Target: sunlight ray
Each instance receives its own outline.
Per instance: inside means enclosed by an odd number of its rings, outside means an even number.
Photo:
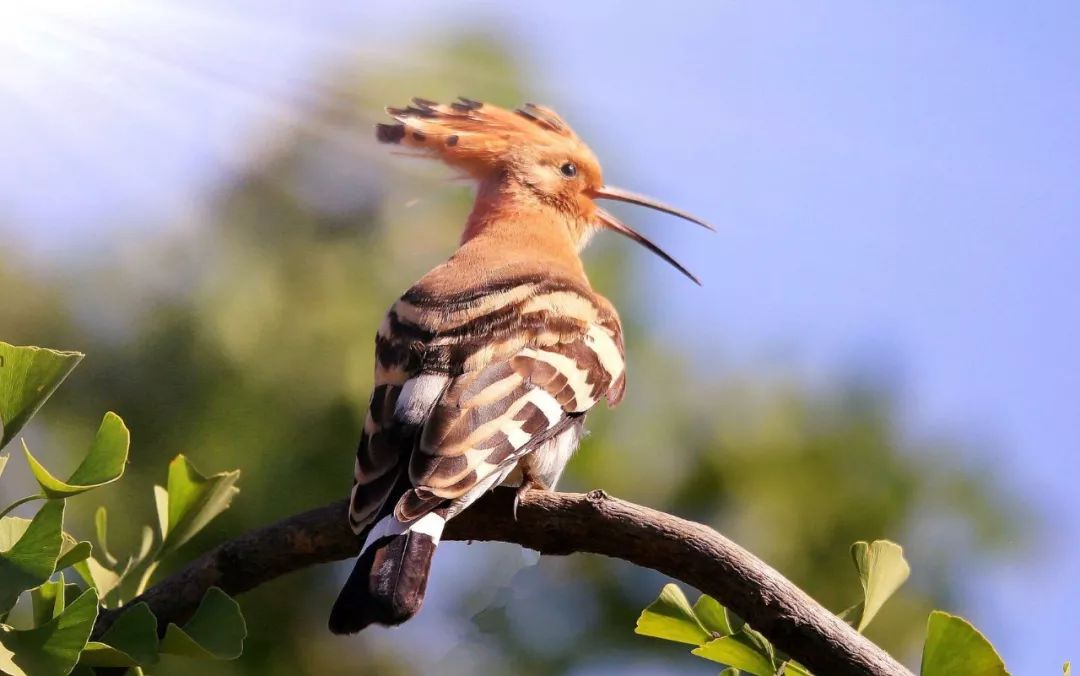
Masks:
[[[279,139],[293,133],[306,134],[360,164],[435,181],[444,175],[425,163],[396,161],[377,151],[366,125],[384,120],[381,108],[388,100],[382,71],[388,67],[429,79],[436,73],[450,74],[453,70],[419,50],[345,39],[346,33],[279,20],[268,20],[260,13],[242,16],[219,5],[213,8],[159,1],[103,0],[93,3],[59,0],[24,3],[0,0],[0,97],[17,99],[30,123],[22,130],[50,152],[33,160],[67,182],[91,173],[111,194],[157,194],[166,190],[151,167],[163,149],[184,144],[230,175],[273,158]],[[130,124],[146,137],[162,134],[162,143],[138,144],[129,151],[105,146],[97,130]],[[247,122],[232,135],[218,122],[205,127],[210,118],[223,115]],[[352,92],[340,79],[343,74],[352,82],[379,82],[373,90]],[[466,85],[489,78],[453,72]],[[282,48],[307,55],[280,58]]]

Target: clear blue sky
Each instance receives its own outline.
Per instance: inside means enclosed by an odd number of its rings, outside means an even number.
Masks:
[[[1049,524],[1036,556],[993,571],[979,571],[965,610],[992,637],[1016,674],[1057,673],[1064,658],[1079,659],[1080,512],[1075,494],[1080,433],[1080,310],[1075,295],[1080,286],[1080,4],[981,2],[665,2],[648,9],[620,2],[419,4],[406,11],[394,2],[347,10],[344,3],[243,2],[232,19],[207,1],[188,5],[102,0],[102,13],[55,0],[40,3],[70,16],[61,25],[33,20],[37,33],[6,19],[14,10],[0,8],[0,144],[10,159],[0,164],[0,213],[41,254],[63,249],[61,233],[83,242],[106,224],[139,223],[188,211],[265,125],[281,117],[277,104],[319,64],[347,54],[360,43],[373,60],[395,58],[398,41],[476,23],[518,47],[540,98],[556,105],[608,160],[608,179],[634,176],[635,186],[706,216],[722,229],[710,239],[665,218],[640,222],[700,273],[706,286],[701,292],[649,261],[657,306],[705,359],[718,343],[726,360],[753,361],[781,353],[811,372],[840,368],[855,354],[887,355],[901,370],[913,436],[924,437],[971,429],[984,431],[972,463],[995,468]],[[80,42],[64,30],[86,24],[152,36],[161,62],[147,67],[91,38]],[[265,95],[250,96],[207,77],[204,64],[230,64],[227,77]]]

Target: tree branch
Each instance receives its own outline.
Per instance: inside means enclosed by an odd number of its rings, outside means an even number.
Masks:
[[[821,676],[912,676],[907,669],[763,562],[709,527],[607,496],[602,490],[583,495],[531,491],[523,496],[515,522],[510,509],[514,491],[500,487],[449,523],[443,539],[511,542],[554,556],[586,551],[617,558],[658,571],[707,593],[742,617],[779,648]],[[347,525],[345,500],[290,517],[224,543],[155,585],[131,602],[146,601],[162,626],[189,618],[209,586],[217,586],[231,594],[239,594],[277,577],[308,566],[356,556],[359,544]],[[121,612],[115,609],[102,612],[93,635],[98,638]]]

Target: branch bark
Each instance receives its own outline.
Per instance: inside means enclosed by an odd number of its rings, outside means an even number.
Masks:
[[[658,571],[707,593],[742,617],[779,648],[821,676],[913,676],[901,664],[819,604],[769,566],[709,527],[605,495],[604,491],[576,494],[533,491],[523,495],[515,522],[511,509],[513,490],[501,488],[491,492],[449,523],[443,539],[511,542],[553,556],[585,551],[617,558]],[[356,556],[359,545],[347,524],[345,500],[284,519],[225,542],[160,582],[131,602],[146,601],[163,627],[169,622],[183,622],[194,611],[208,587],[217,586],[234,596],[280,576],[305,567]],[[121,611],[114,609],[102,612],[93,634],[99,638]]]

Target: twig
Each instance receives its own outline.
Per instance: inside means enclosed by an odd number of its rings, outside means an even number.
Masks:
[[[496,489],[449,523],[443,539],[511,542],[554,556],[586,551],[617,558],[658,571],[707,593],[742,617],[776,646],[821,676],[911,676],[911,672],[763,562],[707,526],[607,496],[602,490],[580,495],[532,491],[522,496],[516,522],[511,511],[512,489]],[[346,501],[339,501],[246,533],[215,548],[146,591],[132,602],[145,601],[159,619],[159,627],[188,618],[211,585],[233,594],[241,593],[282,575],[312,565],[356,556],[359,543],[346,524]],[[100,637],[121,610],[103,610],[93,634]]]

